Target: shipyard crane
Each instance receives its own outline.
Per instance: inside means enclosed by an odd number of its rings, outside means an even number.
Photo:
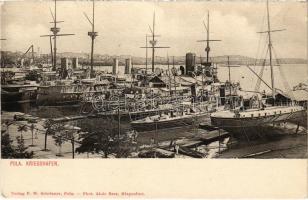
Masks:
[[[86,18],[89,22],[91,25],[92,29],[89,33],[88,31],[88,36],[90,36],[91,40],[91,67],[90,78],[93,78],[94,76],[94,72],[93,67],[94,63],[93,59],[94,53],[94,41],[97,36],[98,36],[98,32],[95,32],[95,23],[94,25],[95,20],[94,15],[95,17],[95,9],[94,0],[92,0],[93,4],[92,5],[92,22],[89,18],[85,12],[84,13],[84,14]]]
[[[34,59],[34,52],[33,43],[27,50],[20,58],[20,62],[24,57],[25,59],[25,55],[26,56],[28,52],[30,52],[31,49],[31,58],[33,63]],[[31,62],[30,63],[31,65]]]
[[[54,13],[50,10],[53,21],[49,23],[52,23],[54,26],[49,30],[53,33],[49,35],[42,35],[39,37],[50,37],[50,43],[52,38],[53,38],[54,42],[53,47],[53,51],[51,56],[52,58],[52,71],[56,71],[56,67],[57,57],[56,59],[57,53],[57,37],[62,36],[67,36],[76,35],[74,34],[59,34],[60,30],[59,26],[58,28],[57,25],[59,23],[65,22],[63,21],[57,21],[57,0],[55,0],[54,3]],[[51,47],[52,49],[52,44]]]
[[[157,40],[154,39],[157,37],[159,37],[159,35],[156,35],[155,32],[155,13],[154,11],[153,18],[153,24],[151,29],[151,26],[149,26],[149,27],[151,34],[151,38],[153,39],[148,42],[151,44],[151,47],[148,47],[147,45],[144,47],[140,47],[143,48],[147,48],[145,49],[151,48],[152,50],[152,72],[154,72],[155,58],[155,49],[162,48],[171,48],[169,47],[160,46],[156,46],[157,44]],[[147,39],[146,37],[146,41],[147,43]]]

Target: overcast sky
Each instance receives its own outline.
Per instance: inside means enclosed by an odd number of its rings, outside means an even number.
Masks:
[[[170,55],[181,56],[188,52],[194,52],[198,55],[204,55],[204,43],[195,42],[206,37],[203,22],[206,18],[207,9],[210,13],[211,39],[221,39],[221,42],[212,42],[211,47],[211,54],[215,56],[224,55],[242,55],[254,57],[259,57],[266,42],[263,33],[263,38],[256,32],[266,30],[266,5],[264,1],[244,2],[240,1],[234,2],[191,2],[104,2],[96,2],[96,30],[99,35],[95,42],[95,53],[114,55],[122,55],[145,56],[145,50],[138,48],[145,45],[145,34],[149,33],[148,25],[152,23],[154,9],[156,13],[156,32],[162,36],[159,40],[159,45],[172,47],[168,49],[159,49],[156,54],[162,56]],[[54,3],[50,1],[29,1],[25,2],[5,2],[1,8],[1,37],[8,39],[2,42],[2,50],[25,51],[32,43],[36,51],[39,46],[43,53],[49,53],[49,38],[41,38],[40,35],[49,34],[52,19],[49,9],[54,9]],[[307,58],[307,8],[305,3],[299,2],[270,2],[270,12],[272,29],[286,29],[286,31],[273,33],[273,44],[278,57],[290,57]],[[58,40],[58,52],[90,52],[90,38],[87,34],[91,27],[82,12],[86,12],[91,17],[92,2],[87,1],[63,1],[58,3],[57,19],[66,21],[60,24],[61,29],[60,33],[74,33],[74,36],[63,37]]]

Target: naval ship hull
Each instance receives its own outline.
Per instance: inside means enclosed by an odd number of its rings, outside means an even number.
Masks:
[[[57,106],[72,105],[76,105],[81,101],[82,97],[82,93],[77,93],[73,94],[67,93],[63,93],[62,90],[63,86],[41,86],[43,87],[39,87],[37,93],[37,97],[36,102],[37,100],[37,105],[42,106]]]
[[[303,107],[297,106],[292,107],[282,108],[281,107],[270,109],[255,111],[245,111],[241,113],[241,115],[236,117],[235,115],[231,116],[223,117],[223,115],[218,115],[214,113],[211,116],[211,125],[218,127],[227,131],[235,137],[238,138],[247,137],[252,138],[257,137],[262,132],[262,128],[268,125],[277,123],[281,123],[286,122],[291,120],[296,123],[301,121],[305,116],[305,111]],[[223,113],[224,111],[220,112]]]
[[[193,124],[197,121],[201,121],[209,117],[209,113],[201,113],[203,114],[192,115],[188,115],[181,117],[170,118],[165,120],[153,121],[148,122],[146,121],[141,121],[139,120],[131,122],[131,125],[133,129],[139,132],[149,131],[153,131],[157,129],[157,130],[171,128],[194,125]]]
[[[14,88],[8,88],[2,87],[1,90],[1,104],[19,103],[28,102],[35,102],[37,93],[36,88],[32,88],[22,89],[18,87]]]

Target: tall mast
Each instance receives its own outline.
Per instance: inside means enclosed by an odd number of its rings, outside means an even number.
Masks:
[[[230,96],[230,98],[232,94],[231,85],[231,69],[229,56],[227,57],[228,67],[228,74],[229,82]]]
[[[153,24],[152,39],[152,72],[154,72],[154,65],[155,53],[155,49],[154,47],[156,42],[155,39],[155,13],[154,11],[153,20]]]
[[[151,37],[151,40],[149,42],[151,45],[151,47],[148,47],[146,43],[146,46],[144,47],[140,47],[143,48],[147,48],[145,49],[151,48],[152,50],[152,72],[154,72],[155,64],[155,49],[158,48],[169,48],[171,47],[166,47],[156,46],[157,42],[155,39],[155,37],[159,37],[159,35],[155,35],[155,13],[154,11],[153,17],[153,21],[152,28],[149,26],[151,33],[151,35],[146,35],[146,37],[150,37]],[[147,60],[146,62],[146,68],[147,66]],[[147,50],[146,52],[146,57],[147,55]],[[147,42],[147,38],[146,38],[146,42]]]
[[[272,61],[272,50],[271,33],[270,19],[269,10],[269,1],[267,0],[267,14],[268,30],[268,41],[269,57],[271,73],[271,82],[272,92],[272,96],[275,100],[275,94],[274,77]]]
[[[209,36],[210,32],[209,29],[210,31],[209,22],[209,12],[208,10],[207,21],[207,45],[205,51],[206,49],[206,57],[207,55],[206,60],[207,64],[209,61],[209,54],[210,50],[209,43]]]
[[[146,64],[145,62],[146,66],[146,75],[148,71],[148,61],[147,63],[148,59],[148,41],[147,37],[148,39],[148,35],[146,35]]]
[[[91,40],[91,44],[90,67],[90,77],[93,78],[94,76],[94,72],[93,68],[94,64],[94,58],[93,60],[94,54],[94,41],[98,34],[99,33],[95,32],[95,5],[94,0],[92,0],[92,21],[91,21],[86,13],[84,13],[84,15],[90,24],[91,26],[91,30],[92,31],[88,32],[88,36],[90,36]]]
[[[57,58],[56,60],[57,52],[57,37],[60,36],[66,36],[75,35],[73,34],[57,34],[60,32],[60,28],[58,26],[57,28],[57,23],[65,22],[63,21],[57,21],[57,0],[55,0],[54,3],[54,15],[51,10],[50,10],[53,20],[53,21],[49,23],[52,23],[53,25],[54,26],[50,28],[50,31],[53,33],[49,35],[42,35],[39,37],[50,37],[50,41],[52,37],[54,41],[53,52],[52,51],[52,43],[50,43],[51,49],[52,67],[52,71],[55,71],[56,69]]]
[[[52,36],[50,36],[50,49],[51,55],[50,53],[51,57],[51,64],[53,67],[53,50],[52,46],[53,48],[52,43]],[[47,60],[48,60],[48,59],[47,58]]]
[[[209,63],[209,59],[210,47],[210,42],[217,41],[222,41],[220,40],[214,40],[210,39],[210,29],[209,25],[210,27],[209,20],[209,12],[208,10],[207,17],[207,23],[206,25],[204,21],[203,20],[203,24],[206,30],[206,39],[204,40],[199,40],[196,42],[206,42],[206,49],[205,47],[206,55],[206,61],[205,65],[208,66],[210,66],[211,63]],[[202,66],[202,63],[201,64]]]
[[[202,68],[202,57],[200,54],[200,63],[201,67],[202,81],[202,91],[201,94],[203,98],[204,92],[204,70]]]
[[[174,56],[173,57],[173,70],[174,82],[175,96],[177,94],[176,85],[176,81],[175,74],[176,76],[175,72],[176,73],[175,69],[175,65]]]
[[[88,34],[91,38],[91,68],[90,77],[93,78],[94,76],[93,66],[93,62],[94,46],[94,42],[96,35],[97,37],[97,32],[94,31],[95,25],[95,9],[94,0],[91,2],[93,2],[92,7],[93,11],[92,9],[92,32],[89,32]]]
[[[58,0],[55,0],[54,13],[54,28],[53,32],[54,36],[54,48],[53,65],[52,70],[55,71],[56,69],[56,64],[57,60],[56,57],[57,49],[56,42],[57,34],[60,30],[61,29],[57,28],[57,16],[56,7],[57,9],[56,1]]]
[[[168,71],[169,85],[169,90],[170,96],[172,94],[171,85],[172,85],[171,82],[171,75],[170,77],[171,73],[170,75],[171,71],[170,73],[169,60],[169,56],[167,52],[167,63]]]
[[[276,32],[283,31],[286,29],[281,29],[271,30],[270,20],[269,7],[269,1],[267,0],[266,8],[267,10],[267,26],[268,30],[259,32],[256,33],[264,33],[268,34],[268,44],[269,58],[271,74],[271,84],[272,96],[274,100],[275,98],[275,93],[274,76],[273,68],[272,57],[272,45],[271,32]],[[268,86],[265,82],[264,83]],[[260,79],[261,81],[263,80],[261,79]],[[259,75],[258,77],[260,78]]]

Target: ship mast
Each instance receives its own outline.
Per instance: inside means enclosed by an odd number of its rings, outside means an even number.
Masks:
[[[152,45],[152,72],[154,72],[154,66],[155,60],[154,62],[155,56],[155,48],[154,48],[157,42],[156,40],[155,42],[155,13],[154,11],[153,19],[153,23],[152,30],[153,28],[152,33],[152,41],[150,41]]]
[[[272,50],[271,33],[270,19],[269,10],[269,4],[268,0],[267,1],[267,14],[268,30],[268,43],[269,55],[270,59],[269,57],[270,64],[271,74],[271,79],[272,95],[272,96],[275,101],[275,94],[274,77],[272,61]]]
[[[146,73],[147,75],[148,67],[148,35],[146,35],[146,62],[145,60],[146,68]]]
[[[172,62],[173,66],[173,69],[172,67],[173,71],[174,83],[175,95],[177,95],[176,85],[176,81],[175,74],[176,76],[175,64],[175,60],[173,55],[173,64]]]
[[[91,2],[93,2],[92,7],[92,23],[89,19],[85,13],[85,15],[88,20],[90,23],[92,27],[92,31],[90,32],[88,32],[88,36],[92,37],[91,38],[91,68],[90,77],[93,78],[94,76],[94,72],[93,68],[94,62],[93,64],[94,48],[94,41],[97,35],[98,35],[96,31],[95,33],[95,9],[94,0]]]
[[[167,52],[167,63],[168,71],[169,85],[169,91],[170,95],[172,95],[172,91],[171,86],[172,85],[171,80],[171,74],[169,64],[169,56]]]
[[[57,2],[56,0],[54,1],[55,3],[54,10],[55,8],[54,15],[54,26],[55,27],[51,28],[52,33],[53,31],[54,37],[54,52],[53,50],[54,55],[53,58],[54,56],[53,63],[53,69],[51,70],[55,71],[56,69],[56,59],[57,61],[56,56],[57,49],[56,44],[57,34],[60,30],[60,28],[57,28],[57,13],[56,11],[57,7],[56,2]]]
[[[206,25],[207,29],[206,28],[207,32],[207,42],[206,40],[207,44],[206,49],[205,48],[206,54],[206,61],[208,64],[209,60],[209,54],[210,50],[209,43],[209,33],[210,35],[209,29],[210,31],[209,22],[209,13],[208,11],[207,20],[207,27]]]
[[[146,66],[145,65],[146,69],[146,76],[148,72],[148,38],[153,36],[151,35],[146,34],[146,42],[145,40],[146,44],[145,48],[146,50],[146,57],[145,64]],[[158,35],[155,37],[160,37]]]
[[[228,71],[229,86],[230,94],[230,98],[232,94],[231,83],[231,69],[229,56],[227,56]]]
[[[57,58],[56,60],[57,52],[57,37],[60,36],[66,36],[75,35],[73,34],[57,34],[60,32],[60,28],[58,27],[57,26],[58,23],[61,23],[65,21],[57,21],[57,0],[55,0],[54,3],[54,15],[51,10],[50,12],[51,12],[52,19],[53,17],[53,22],[49,22],[54,24],[54,26],[49,30],[53,33],[49,35],[42,35],[39,37],[50,37],[50,40],[53,36],[54,43],[53,48],[53,53],[51,49],[51,54],[54,54],[50,57],[52,57],[52,71],[55,71],[56,69]],[[51,48],[52,50],[52,46],[51,44]]]
[[[203,23],[206,30],[206,40],[199,40],[196,42],[206,42],[206,49],[205,47],[206,55],[206,61],[205,66],[210,66],[211,64],[209,62],[210,45],[210,42],[217,41],[222,41],[220,40],[211,40],[210,37],[210,31],[209,16],[209,12],[208,10],[207,17],[207,24],[205,24],[204,20]],[[202,63],[201,64],[202,66]]]
[[[271,82],[272,96],[275,101],[275,92],[274,77],[272,57],[272,43],[271,32],[285,31],[284,30],[286,29],[283,29],[271,30],[270,18],[269,9],[269,1],[267,0],[266,8],[267,14],[267,26],[268,30],[267,31],[257,32],[260,33],[267,33],[268,37],[268,44],[269,58],[269,62],[271,73]]]
[[[146,44],[146,47],[140,47],[143,48],[147,48],[145,49],[151,48],[152,50],[152,72],[154,72],[155,66],[155,49],[158,48],[169,48],[171,47],[156,46],[157,42],[158,41],[154,39],[157,37],[159,37],[159,35],[155,35],[155,13],[154,11],[153,18],[153,22],[152,29],[149,25],[149,28],[151,33],[150,37],[153,39],[148,42],[151,44],[151,47],[148,47]]]

